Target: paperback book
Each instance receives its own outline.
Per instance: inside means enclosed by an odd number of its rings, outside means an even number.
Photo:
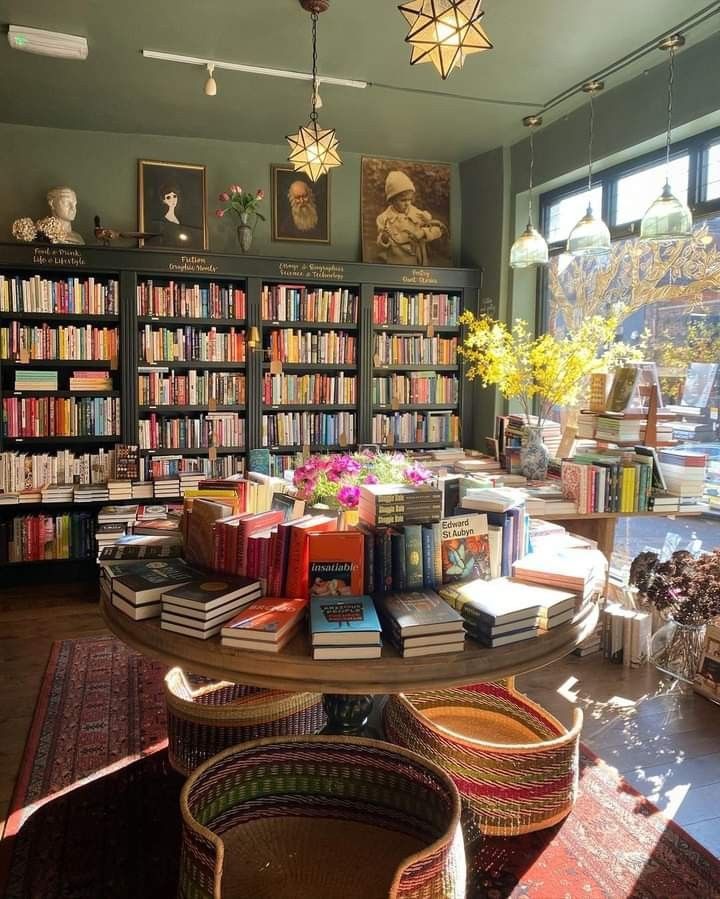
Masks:
[[[371,596],[363,596],[329,597],[315,596],[311,598],[311,631],[313,647],[324,646],[342,647],[348,644],[369,647],[381,647],[381,626]]]
[[[490,579],[490,553],[487,516],[479,514],[469,514],[450,517],[441,521],[441,542],[442,576],[443,583],[470,580],[477,578]]]

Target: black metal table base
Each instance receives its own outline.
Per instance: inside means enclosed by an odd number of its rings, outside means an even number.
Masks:
[[[361,736],[381,738],[380,734],[373,728],[368,728],[368,721],[374,705],[374,697],[371,695],[323,694],[323,707],[327,716],[327,723],[320,733],[327,735]]]

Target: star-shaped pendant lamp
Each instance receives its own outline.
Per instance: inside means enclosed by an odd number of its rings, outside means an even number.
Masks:
[[[494,47],[479,23],[484,14],[480,9],[482,0],[407,0],[398,7],[411,27],[405,39],[411,46],[411,65],[423,62],[433,62],[444,81],[455,67],[462,67],[465,59],[469,55],[490,49]]]
[[[317,76],[317,27],[318,13],[327,9],[327,3],[322,0],[300,0],[302,6],[311,12],[313,57],[312,62],[313,88],[310,121],[305,125],[300,127],[297,133],[286,136],[290,149],[289,160],[295,171],[305,173],[313,182],[333,168],[341,165],[342,161],[338,151],[338,140],[334,129],[319,126],[317,110],[318,87]]]

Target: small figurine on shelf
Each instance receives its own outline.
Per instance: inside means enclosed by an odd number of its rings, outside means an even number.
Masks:
[[[94,236],[105,246],[109,246],[111,242],[120,238],[135,239],[147,239],[158,236],[158,232],[132,231],[121,231],[101,226],[101,221],[99,215],[94,215]]]

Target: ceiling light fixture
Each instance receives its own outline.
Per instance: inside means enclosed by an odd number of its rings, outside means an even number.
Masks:
[[[492,44],[479,23],[484,14],[480,9],[482,0],[408,0],[397,7],[411,27],[405,39],[411,46],[411,65],[432,61],[444,81],[454,69],[462,67],[467,56],[493,48]]]
[[[533,179],[534,173],[534,129],[542,124],[542,117],[538,115],[533,115],[523,118],[523,125],[530,129],[530,159],[528,205],[528,220],[526,230],[515,240],[510,253],[510,266],[516,270],[536,265],[542,265],[547,264],[549,257],[548,245],[541,233],[534,228],[532,218]]]
[[[309,73],[249,65],[218,60],[210,60],[206,58],[181,55],[152,50],[142,49],[142,54],[144,58],[196,66],[204,68],[211,64],[215,69],[276,77],[294,80],[313,81],[313,76]],[[368,87],[368,82],[348,79],[338,78],[322,75],[321,81],[326,84],[361,89]]]
[[[567,252],[578,257],[606,255],[611,250],[611,239],[609,229],[602,219],[594,216],[591,200],[593,155],[594,119],[594,95],[604,89],[604,82],[597,80],[593,80],[585,83],[581,89],[590,96],[588,156],[588,204],[586,213],[573,228],[568,238],[567,245]]]
[[[318,122],[317,107],[318,88],[317,65],[317,27],[318,15],[329,7],[328,0],[300,0],[300,5],[311,13],[312,31],[312,78],[313,88],[311,102],[311,112],[309,122],[300,128],[297,133],[286,136],[290,149],[289,160],[295,171],[305,173],[313,182],[334,167],[340,166],[342,162],[338,150],[338,141],[334,129],[322,128]]]
[[[675,51],[686,43],[682,34],[674,34],[659,42],[658,48],[669,53],[667,109],[666,162],[666,172],[665,183],[660,196],[653,203],[646,212],[641,222],[640,237],[644,239],[659,240],[672,240],[692,237],[693,219],[690,209],[673,194],[669,180],[670,166],[674,72]]]
[[[214,78],[214,64],[208,62],[207,67],[208,77],[204,87],[204,92],[206,96],[217,96],[217,84]]]

